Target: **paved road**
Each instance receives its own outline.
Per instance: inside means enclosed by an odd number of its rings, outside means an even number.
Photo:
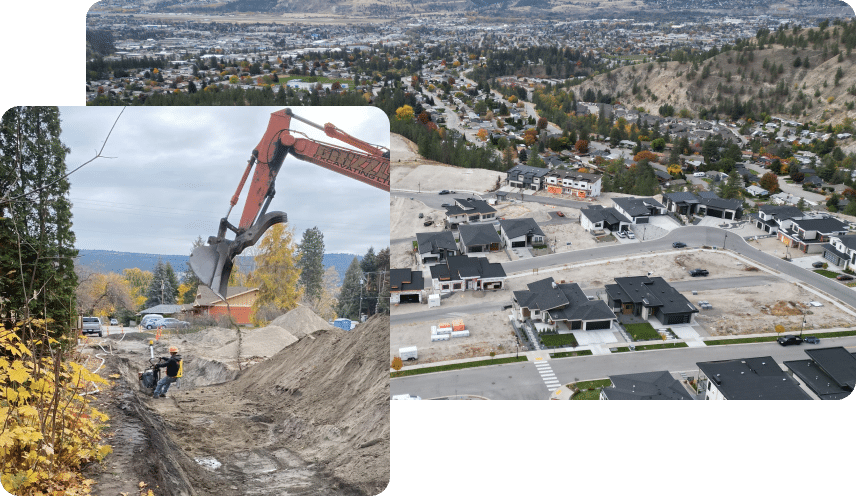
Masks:
[[[735,234],[728,235],[728,231],[716,227],[698,226],[679,227],[660,239],[637,243],[619,244],[607,247],[565,252],[503,263],[503,267],[506,273],[523,272],[553,266],[603,259],[612,259],[646,253],[672,249],[671,242],[682,241],[691,247],[712,246],[722,247],[724,243],[727,248],[749,259],[785,274],[827,293],[856,309],[856,291],[838,282],[797,266],[761,251],[750,245],[741,237]]]
[[[762,356],[771,356],[780,364],[784,361],[808,358],[804,350],[815,347],[846,346],[850,352],[856,351],[856,337],[824,339],[820,345],[807,345],[783,347],[775,343],[764,343],[623,353],[549,360],[552,369],[561,385],[577,381],[605,378],[610,375],[667,370],[676,372],[685,371],[695,377],[698,362]],[[525,362],[498,366],[484,367],[390,379],[391,394],[416,394],[424,399],[457,394],[475,394],[492,399],[546,399],[549,391],[537,372],[534,362]]]
[[[454,306],[442,306],[438,308],[423,311],[397,315],[392,315],[390,319],[390,325],[400,325],[420,322],[435,321],[442,317],[459,317],[468,314],[478,314],[499,311],[504,304],[510,304],[510,300],[503,304],[493,301],[466,305]]]
[[[772,276],[740,276],[736,277],[714,278],[703,277],[699,277],[686,281],[671,282],[670,284],[679,291],[706,290],[714,290],[767,285],[782,281],[778,277]]]

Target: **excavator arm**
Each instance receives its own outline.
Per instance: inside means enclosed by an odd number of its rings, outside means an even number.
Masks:
[[[386,191],[390,190],[389,150],[357,139],[329,123],[322,127],[295,115],[289,108],[272,113],[266,133],[253,151],[237,189],[231,200],[229,209],[225,217],[221,219],[217,236],[209,237],[207,245],[198,247],[191,253],[190,264],[197,278],[224,300],[235,257],[245,249],[255,244],[271,226],[287,221],[287,214],[278,211],[266,212],[275,194],[276,177],[286,157],[290,154],[296,158],[316,164]],[[363,150],[357,151],[321,142],[307,137],[304,133],[290,129],[292,118],[322,130],[329,136]],[[236,205],[253,166],[255,171],[250,182],[243,212],[238,227],[227,221],[232,208]],[[228,230],[236,235],[234,240],[226,239]]]

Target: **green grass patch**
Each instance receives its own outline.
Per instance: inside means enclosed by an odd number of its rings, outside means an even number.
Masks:
[[[541,341],[545,346],[571,346],[576,347],[578,344],[573,334],[543,334],[539,336]]]
[[[575,394],[571,399],[574,400],[599,400],[600,394],[600,389],[595,389],[593,390],[582,390]]]
[[[563,352],[555,353],[551,353],[548,355],[552,358],[560,358],[582,356],[588,356],[593,354],[591,350],[579,350],[581,351]]]
[[[671,343],[667,343],[635,346],[635,350],[639,351],[661,349],[666,349],[681,348],[688,347],[688,344],[684,342],[673,342]],[[629,347],[619,347],[612,352],[614,353],[627,352],[631,351]]]
[[[704,341],[706,345],[711,346],[716,345],[739,344],[749,343],[768,342],[775,341],[779,336],[769,336],[765,337],[761,337],[741,338],[731,339],[709,340]]]
[[[581,390],[590,389],[599,389],[605,387],[613,385],[610,379],[602,379],[600,380],[584,381],[573,383],[577,388]]]
[[[496,359],[492,359],[437,366],[402,370],[390,373],[390,377],[392,378],[445,371],[470,368],[484,366],[527,361],[527,357],[524,356],[520,357],[511,357]]]
[[[856,336],[856,330],[851,330],[849,331],[826,332],[820,331],[812,331],[813,334],[809,334],[809,331],[804,331],[804,335],[815,335],[820,338],[842,337],[851,336]]]
[[[836,278],[839,274],[835,272],[827,270],[821,269],[815,269],[814,272],[819,274],[828,278]]]
[[[652,325],[646,322],[647,323],[629,324],[623,325],[634,341],[641,341],[657,339],[661,339],[659,333],[654,329]]]

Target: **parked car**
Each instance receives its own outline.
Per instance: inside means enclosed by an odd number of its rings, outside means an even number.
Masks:
[[[140,323],[140,326],[147,329],[151,329],[154,327],[148,327],[148,323],[159,320],[165,318],[159,314],[148,314],[143,316]]]
[[[695,177],[704,177],[705,175],[705,173],[703,172],[696,172],[692,175]]]
[[[450,191],[448,190],[442,190],[437,194],[442,195],[450,194]]]
[[[854,279],[854,277],[850,275],[846,274],[841,274],[837,276],[836,279],[842,281],[849,281]]]
[[[802,341],[806,343],[813,344],[818,344],[820,343],[820,339],[818,337],[814,336],[805,336]]]
[[[694,269],[689,272],[692,277],[704,276],[708,276],[709,274],[708,270],[702,269]]]
[[[118,320],[114,318],[113,318],[111,319],[110,320],[110,325],[116,326],[119,325]]]
[[[426,226],[430,226],[434,223],[433,222],[432,220],[426,220],[428,221],[424,221],[423,225]]]
[[[791,335],[785,335],[777,338],[777,342],[782,346],[793,345],[797,345],[801,344],[803,340],[799,336]]]
[[[102,328],[102,324],[100,318],[96,317],[82,317],[82,325],[81,334],[97,334],[100,338],[103,332]]]
[[[422,218],[424,217],[424,213],[422,213],[420,212],[418,216],[418,218]]]
[[[824,264],[824,262],[814,262],[813,264],[812,262],[812,267],[815,268],[822,268]]]
[[[614,234],[620,238],[625,238],[625,235],[623,231],[618,231],[614,233]]]
[[[685,243],[681,242],[673,242],[672,244],[673,248],[683,248],[687,246]]]
[[[629,239],[635,239],[635,234],[631,231],[626,231],[626,234]]]
[[[161,327],[171,329],[188,329],[190,326],[189,322],[183,321],[173,318],[165,318],[155,322],[156,327]]]
[[[823,304],[817,301],[810,301],[809,304],[810,305],[814,307],[822,307],[823,305]]]
[[[448,203],[444,203],[440,206],[443,207],[452,207],[452,204]]]
[[[556,215],[560,217],[564,217],[566,215],[562,212],[557,210]]]

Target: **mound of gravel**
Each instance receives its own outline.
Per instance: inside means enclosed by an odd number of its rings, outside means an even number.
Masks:
[[[270,322],[269,326],[276,326],[286,330],[298,339],[322,329],[335,329],[330,324],[307,307],[303,306],[298,307],[279,317]]]

